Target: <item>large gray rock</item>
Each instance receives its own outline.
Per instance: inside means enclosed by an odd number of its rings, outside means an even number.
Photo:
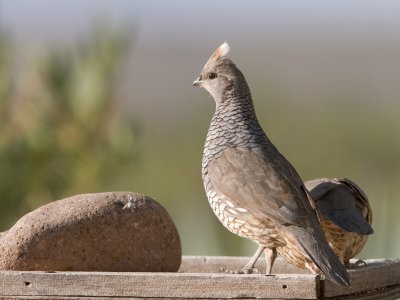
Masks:
[[[155,201],[143,195],[129,192],[107,192],[109,193],[85,194],[56,201],[43,206],[22,217],[12,228],[0,235],[0,269],[15,270],[72,271],[129,271],[174,272],[178,270],[181,262],[181,247],[180,240],[176,227],[165,209]]]

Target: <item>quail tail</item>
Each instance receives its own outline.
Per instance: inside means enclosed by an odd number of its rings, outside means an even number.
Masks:
[[[311,260],[326,277],[329,280],[339,285],[344,286],[350,286],[350,278],[348,273],[343,265],[333,251],[329,246],[328,242],[322,243],[315,242],[315,236],[316,237],[324,234],[318,230],[313,229],[311,230],[315,232],[306,232],[306,235],[302,238],[297,241],[302,248],[308,255]],[[325,240],[325,238],[321,236],[321,238],[316,240]],[[311,241],[314,241],[312,244]]]

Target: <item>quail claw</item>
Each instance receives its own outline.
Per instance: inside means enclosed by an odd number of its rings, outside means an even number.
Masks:
[[[346,268],[351,269],[353,269],[367,266],[367,264],[364,260],[360,259],[357,260],[357,261],[353,263],[349,262],[346,262],[345,264]]]
[[[262,273],[259,269],[255,268],[244,268],[239,270],[238,269],[238,274],[262,274]]]
[[[259,269],[255,268],[245,268],[237,270],[229,270],[225,267],[221,267],[219,270],[219,273],[234,274],[262,274],[262,273]]]

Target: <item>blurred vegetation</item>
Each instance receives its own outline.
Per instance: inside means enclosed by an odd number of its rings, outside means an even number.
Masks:
[[[144,85],[142,93],[129,87],[125,96],[129,99],[123,113],[115,96],[116,82],[131,43],[124,32],[117,32],[104,25],[68,51],[64,48],[47,50],[45,55],[32,57],[32,66],[23,72],[10,64],[18,54],[6,33],[0,35],[0,231],[6,229],[24,214],[47,202],[76,194],[121,189],[144,193],[156,199],[167,208],[175,222],[181,235],[184,254],[215,255],[251,255],[255,245],[228,232],[219,222],[210,209],[201,180],[201,163],[202,149],[214,106],[213,100],[204,92],[191,87],[190,83],[201,67],[192,71],[180,54],[159,47],[149,48],[145,61],[137,61],[135,67],[129,70],[128,85],[134,82]],[[399,256],[400,242],[397,238],[400,221],[397,215],[400,210],[400,171],[399,106],[397,101],[390,103],[349,83],[349,90],[339,91],[343,81],[325,80],[326,85],[317,90],[317,84],[302,90],[303,85],[293,86],[276,72],[288,65],[279,66],[267,71],[269,79],[259,73],[247,73],[259,119],[266,132],[279,149],[294,165],[304,180],[322,177],[349,177],[359,184],[369,197],[374,213],[373,227],[375,231],[360,257],[380,257]],[[137,124],[131,117],[141,117],[141,135],[138,141]],[[180,86],[175,90],[168,90],[162,87],[162,82],[168,85]],[[171,98],[180,100],[172,103]]]
[[[32,69],[14,78],[8,62],[12,61],[11,44],[5,33],[0,35],[0,195],[0,229],[4,229],[24,213],[50,201],[79,193],[105,190],[107,184],[127,162],[135,160],[137,155],[135,125],[131,120],[121,117],[114,96],[114,79],[131,43],[126,34],[114,31],[104,25],[99,25],[92,36],[83,42],[79,43],[73,51],[64,52],[58,49],[48,50],[42,58],[36,57]]]

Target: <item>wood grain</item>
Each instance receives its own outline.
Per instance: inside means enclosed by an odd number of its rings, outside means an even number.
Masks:
[[[326,281],[318,275],[297,273],[300,270],[278,259],[274,268],[278,274],[271,276],[260,274],[252,274],[246,275],[217,273],[221,267],[231,270],[236,270],[243,266],[249,258],[245,257],[222,257],[184,256],[179,273],[165,273],[75,272],[5,271],[0,271],[0,298],[27,299],[77,299],[146,298],[246,298],[279,299],[335,299],[339,298],[372,300],[379,299],[393,299],[400,298],[400,261],[380,259],[374,260],[367,260],[367,265],[350,271],[352,286],[348,288],[343,288]],[[263,270],[263,261],[256,266]]]
[[[325,281],[324,294],[325,297],[332,297],[347,294],[364,294],[377,292],[381,289],[395,286],[400,284],[400,260],[378,259],[371,260],[366,260],[367,265],[356,269],[349,270],[351,278],[351,286],[347,288],[340,287],[328,281]]]
[[[270,298],[301,299],[315,299],[319,290],[319,276],[313,275],[297,275],[293,274],[272,276],[256,275],[215,274],[197,273],[108,273],[68,272],[52,273],[17,271],[3,271],[0,275],[0,288],[2,296],[61,296],[76,297],[80,296],[87,297],[159,297],[208,298]]]

